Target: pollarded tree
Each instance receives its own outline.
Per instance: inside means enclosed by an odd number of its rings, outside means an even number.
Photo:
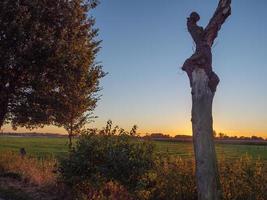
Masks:
[[[96,55],[99,50],[100,41],[96,39],[99,30],[93,28],[94,24],[94,19],[87,14],[97,5],[97,1],[72,0],[70,1],[63,1],[64,5],[60,14],[62,17],[59,24],[59,29],[56,40],[55,56],[50,57],[50,64],[45,72],[37,75],[31,79],[30,85],[31,89],[27,90],[22,96],[12,111],[12,122],[14,127],[23,126],[30,128],[34,128],[42,125],[51,124],[64,127],[67,131],[69,135],[70,147],[72,143],[72,137],[87,123],[91,116],[92,112],[96,105],[98,98],[96,94],[99,90],[99,79],[105,75],[100,66],[95,61]],[[51,12],[56,16],[59,15],[52,10]]]
[[[188,59],[184,62],[182,69],[187,72],[192,90],[192,119],[193,137],[196,165],[196,172],[198,195],[198,200],[217,200],[222,198],[220,184],[218,174],[217,160],[213,138],[212,101],[219,81],[218,77],[212,69],[212,57],[211,48],[220,28],[227,18],[231,13],[231,0],[219,0],[218,6],[213,16],[205,29],[197,25],[200,18],[197,12],[192,12],[187,19],[187,27],[196,45],[195,53]]]

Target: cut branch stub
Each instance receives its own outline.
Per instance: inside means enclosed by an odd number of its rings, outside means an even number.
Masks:
[[[231,0],[220,0],[217,8],[214,14],[210,20],[206,28],[205,29],[205,35],[207,42],[210,47],[212,46],[214,41],[218,34],[218,32],[223,24],[227,18],[227,17],[231,15]]]

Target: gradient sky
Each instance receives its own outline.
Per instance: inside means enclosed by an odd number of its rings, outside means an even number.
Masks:
[[[178,134],[191,134],[191,97],[188,77],[180,68],[186,58],[192,55],[194,45],[186,27],[186,17],[193,11],[197,11],[201,15],[200,26],[206,26],[216,7],[218,1],[213,0],[103,0],[92,15],[96,17],[96,25],[100,30],[99,38],[103,40],[102,49],[97,60],[102,62],[105,71],[109,73],[102,81],[103,90],[101,91],[102,97],[94,113],[99,117],[91,126],[102,128],[108,119],[112,119],[114,123],[126,129],[130,129],[133,124],[137,124],[140,132],[162,132],[173,135]],[[232,0],[232,14],[222,28],[213,48],[213,67],[221,80],[216,93],[213,106],[214,128],[217,132],[223,132],[229,135],[259,135],[267,138],[267,37],[267,0]],[[51,127],[47,127],[37,131],[58,132],[64,132],[64,130]],[[7,125],[5,131],[10,130]],[[23,128],[18,131],[25,131]]]

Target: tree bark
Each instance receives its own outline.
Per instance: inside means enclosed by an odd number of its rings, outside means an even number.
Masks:
[[[213,98],[218,84],[219,84],[219,78],[212,69],[212,57],[211,48],[220,28],[227,18],[231,13],[231,0],[220,0],[217,8],[213,16],[205,29],[203,27],[196,25],[200,18],[197,12],[192,12],[187,19],[187,27],[196,45],[195,53],[189,58],[185,62],[181,68],[186,71],[190,81],[190,85],[192,89],[192,123],[194,147],[196,167],[196,178],[198,194],[198,200],[218,200],[222,199],[222,194],[220,185],[214,141],[213,140],[213,130],[212,107]]]
[[[218,173],[217,162],[215,148],[213,139],[212,114],[212,103],[214,95],[209,86],[209,79],[204,70],[200,68],[196,68],[192,74],[192,121],[193,135],[194,149],[196,161],[196,172],[198,195],[198,200],[218,200],[222,198]]]
[[[3,95],[1,95],[0,104],[0,129],[1,131],[2,127],[4,124],[8,110],[8,99]]]
[[[0,110],[1,108],[0,115],[0,130],[1,130],[4,123],[6,112],[5,112],[1,109],[3,109],[1,106]]]
[[[73,120],[71,120],[70,127],[69,132],[68,130],[69,144],[69,149],[70,151],[72,147],[72,143],[73,131]]]
[[[69,142],[69,149],[73,148],[72,147],[72,133],[70,133],[68,134]]]

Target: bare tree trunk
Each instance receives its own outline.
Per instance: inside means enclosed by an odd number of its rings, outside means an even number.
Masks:
[[[2,130],[2,125],[3,127],[5,117],[5,113],[0,112],[0,130]]]
[[[209,81],[208,77],[203,69],[197,67],[192,74],[192,122],[193,134],[194,148],[196,163],[196,172],[198,195],[198,200],[218,200],[222,198],[222,192],[221,194],[220,184],[218,176],[217,162],[215,148],[213,138],[212,115],[212,103],[214,95],[208,85]]]
[[[72,134],[72,130],[68,133],[69,143],[69,149],[73,148],[72,147],[72,139],[73,135]]]
[[[69,148],[71,151],[72,146],[72,142],[73,132],[73,120],[71,120],[70,127],[69,132],[68,130],[69,144]]]
[[[7,113],[8,107],[8,101],[4,98],[1,96],[0,98],[2,98],[0,101],[0,129],[1,131],[2,127],[4,124]]]
[[[212,102],[217,86],[219,82],[219,78],[212,69],[212,57],[211,48],[220,28],[227,18],[231,13],[231,0],[219,0],[218,6],[213,16],[205,29],[197,24],[200,18],[197,12],[192,12],[187,19],[187,27],[196,45],[195,53],[189,58],[185,62],[181,68],[186,71],[190,81],[190,85],[192,89],[192,119],[193,137],[196,167],[196,178],[198,193],[198,200],[218,200],[222,199],[222,193],[220,188],[220,184],[218,172],[217,161],[213,136]]]

